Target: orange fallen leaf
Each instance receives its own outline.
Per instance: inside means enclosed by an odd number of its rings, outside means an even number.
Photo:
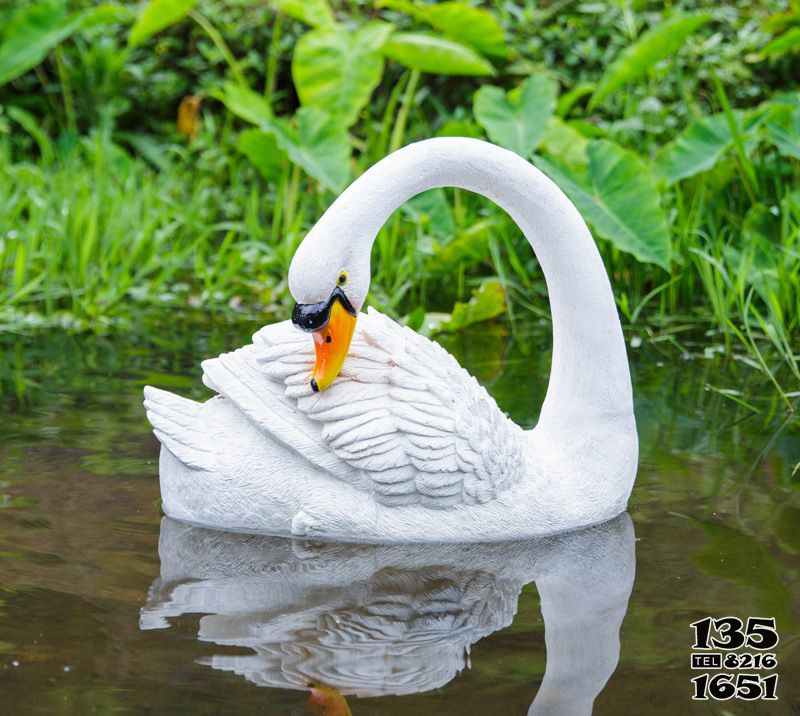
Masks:
[[[199,133],[199,125],[200,109],[202,98],[195,95],[188,95],[182,99],[178,109],[177,130],[191,141],[195,140]]]

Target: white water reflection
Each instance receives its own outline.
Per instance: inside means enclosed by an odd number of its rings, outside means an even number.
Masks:
[[[141,629],[168,628],[168,619],[187,613],[201,613],[198,639],[223,645],[251,648],[252,655],[217,655],[204,662],[213,668],[233,671],[262,686],[307,690],[309,683],[323,683],[345,695],[370,696],[411,694],[447,685],[468,664],[471,644],[511,623],[522,587],[535,580],[540,595],[548,659],[543,681],[529,714],[586,714],[618,663],[620,626],[627,608],[635,572],[634,531],[627,513],[609,523],[566,534],[524,542],[474,545],[380,545],[322,544],[262,536],[215,532],[163,518],[160,540],[161,575],[151,587],[140,621]]]

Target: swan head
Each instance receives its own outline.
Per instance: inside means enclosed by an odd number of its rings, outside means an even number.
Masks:
[[[295,253],[289,271],[289,289],[296,303],[292,312],[292,321],[297,328],[311,333],[315,347],[316,359],[310,386],[316,392],[326,389],[338,375],[346,358],[354,331],[358,314],[368,294],[370,277],[369,254],[360,257],[354,249],[353,242],[326,236],[315,227],[308,234]]]

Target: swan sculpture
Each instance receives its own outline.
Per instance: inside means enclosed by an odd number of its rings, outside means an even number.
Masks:
[[[487,663],[480,639],[512,624],[523,588],[534,580],[540,599],[546,649],[546,669],[535,676],[542,681],[529,712],[530,716],[592,714],[592,704],[617,666],[620,648],[619,634],[633,585],[635,570],[635,536],[631,518],[625,513],[605,524],[532,540],[463,545],[379,544],[323,543],[208,530],[163,518],[159,538],[160,576],[153,582],[140,616],[140,630],[164,629],[183,615],[199,615],[198,640],[222,646],[227,653],[204,656],[200,662],[216,670],[235,672],[256,685],[281,689],[307,690],[310,684],[327,686],[344,696],[371,697],[407,695],[444,688],[473,661]],[[485,694],[474,694],[473,711],[486,712],[480,700],[498,699],[496,688]],[[416,700],[414,711],[424,710]]]
[[[518,155],[485,142],[464,138],[435,138],[410,145],[382,159],[349,186],[308,233],[294,255],[289,272],[289,288],[297,303],[290,320],[258,330],[252,344],[202,363],[204,383],[218,395],[201,404],[152,387],[145,388],[145,408],[161,444],[160,477],[165,514],[187,522],[224,529],[374,541],[454,541],[514,539],[557,532],[604,521],[624,511],[635,477],[638,447],[626,350],[610,284],[592,236],[574,205],[550,179]],[[549,385],[536,427],[526,432],[507,418],[484,389],[438,345],[372,309],[362,313],[370,284],[370,249],[383,222],[407,199],[427,189],[450,186],[481,193],[497,203],[516,221],[536,253],[548,286],[553,324],[553,352]]]

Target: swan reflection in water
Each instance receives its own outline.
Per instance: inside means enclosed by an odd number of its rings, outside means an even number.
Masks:
[[[317,683],[329,692],[362,697],[419,693],[445,686],[468,664],[470,647],[480,639],[511,624],[522,587],[536,581],[544,623],[547,660],[544,678],[528,714],[590,714],[593,702],[619,663],[619,629],[627,608],[635,571],[634,532],[630,517],[625,513],[605,524],[531,541],[509,543],[418,545],[323,544],[254,535],[226,533],[190,526],[165,517],[162,521],[159,548],[161,575],[152,585],[139,623],[142,629],[166,628],[170,617],[200,612],[199,639],[227,646],[249,647],[253,655],[217,655],[204,662],[213,668],[232,671],[261,686],[304,690]]]

